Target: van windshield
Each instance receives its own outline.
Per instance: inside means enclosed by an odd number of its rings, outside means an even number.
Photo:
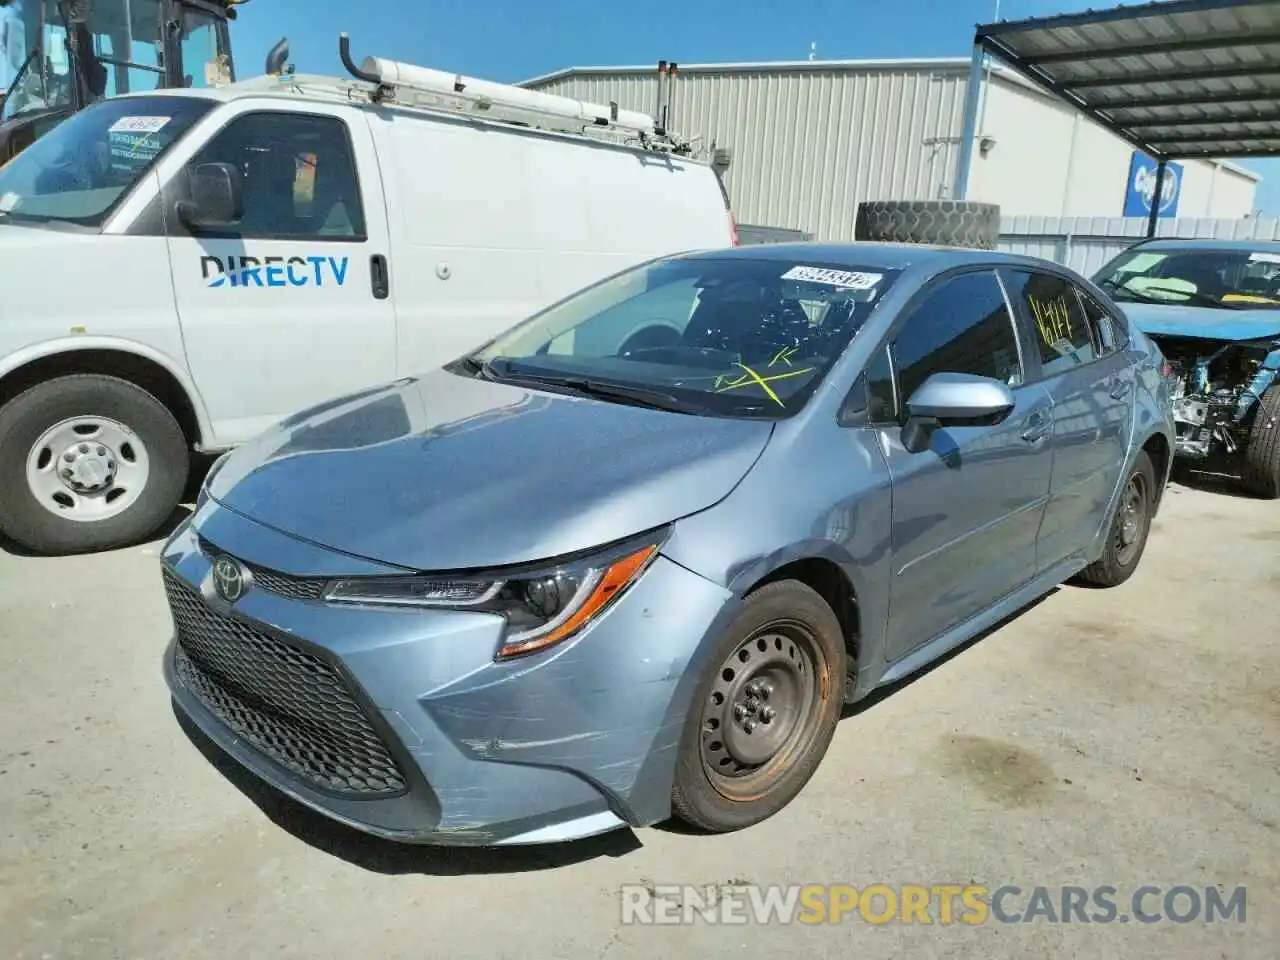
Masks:
[[[188,129],[216,104],[213,100],[195,97],[151,96],[104,101],[73,115],[28,147],[0,171],[0,224],[62,222],[94,227],[101,226],[120,199],[151,169],[157,160]]]
[[[500,336],[461,363],[472,375],[568,390],[611,400],[705,415],[780,418],[797,413],[864,324],[899,272],[858,265],[798,262],[762,255],[758,258],[699,256],[666,258],[633,268],[573,295]]]

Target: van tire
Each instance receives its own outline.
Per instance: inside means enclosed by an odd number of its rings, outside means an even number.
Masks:
[[[729,832],[763,821],[789,804],[802,791],[828,750],[843,708],[848,655],[841,623],[827,602],[812,588],[796,580],[778,580],[765,585],[747,596],[740,611],[719,637],[695,690],[679,743],[671,799],[673,813],[686,824],[707,832]],[[739,704],[749,711],[742,721],[735,720]],[[753,693],[757,682],[768,684],[769,689]]]
[[[1259,403],[1244,455],[1242,481],[1248,490],[1258,496],[1267,499],[1280,499],[1280,383],[1264,391]]]
[[[899,201],[871,201],[858,204],[855,225],[854,240],[861,241],[927,244],[995,250],[1000,234],[1000,206],[996,204],[939,200],[903,200]]]
[[[0,532],[28,551],[49,555],[83,553],[134,545],[152,535],[176,512],[186,485],[190,466],[188,443],[174,416],[153,395],[134,384],[116,377],[94,374],[62,376],[31,387],[0,408]],[[62,423],[79,418],[118,426],[131,433],[143,452],[135,451],[126,436],[123,452],[107,447],[106,462],[146,459],[145,480],[125,492],[131,502],[119,512],[99,520],[77,521],[61,518],[38,500],[28,476],[28,460],[36,454],[35,447]],[[48,450],[62,449],[58,441],[48,441]],[[59,492],[58,497],[67,502],[70,495]]]

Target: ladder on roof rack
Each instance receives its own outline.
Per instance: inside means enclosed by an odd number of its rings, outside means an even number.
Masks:
[[[346,69],[355,78],[375,85],[373,102],[391,102],[404,106],[437,109],[444,107],[494,120],[564,132],[608,135],[638,142],[648,149],[677,153],[691,153],[691,144],[676,141],[648,115],[637,111],[621,110],[616,102],[603,105],[375,57],[367,57],[358,68],[351,57],[349,36],[343,32],[340,36],[340,56]]]

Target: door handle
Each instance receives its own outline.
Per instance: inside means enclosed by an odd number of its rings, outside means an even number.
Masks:
[[[375,299],[386,299],[389,295],[389,281],[387,261],[385,256],[378,254],[371,255],[370,270],[372,292]]]
[[[1052,421],[1046,414],[1032,414],[1025,422],[1025,428],[1021,434],[1021,439],[1030,444],[1036,444],[1043,440],[1050,432],[1052,428]]]
[[[1112,382],[1109,394],[1112,399],[1117,400],[1125,400],[1129,395],[1133,386],[1132,381],[1118,377]]]

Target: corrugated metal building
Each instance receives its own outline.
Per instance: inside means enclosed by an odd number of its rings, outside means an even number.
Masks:
[[[852,240],[857,203],[877,199],[945,199],[953,194],[970,59],[947,58],[914,60],[809,61],[772,63],[680,65],[670,101],[670,127],[685,137],[696,137],[701,148],[728,147],[733,151],[726,184],[740,223],[801,230],[821,240]],[[989,71],[968,199],[999,203],[1005,216],[1121,216],[1133,151],[1124,141],[1052,98],[1007,68],[996,66]],[[574,67],[522,83],[532,89],[653,113],[657,104],[657,68],[653,67]],[[1196,160],[1185,163],[1177,210],[1178,217],[1243,217],[1251,213],[1258,176],[1230,163]]]

